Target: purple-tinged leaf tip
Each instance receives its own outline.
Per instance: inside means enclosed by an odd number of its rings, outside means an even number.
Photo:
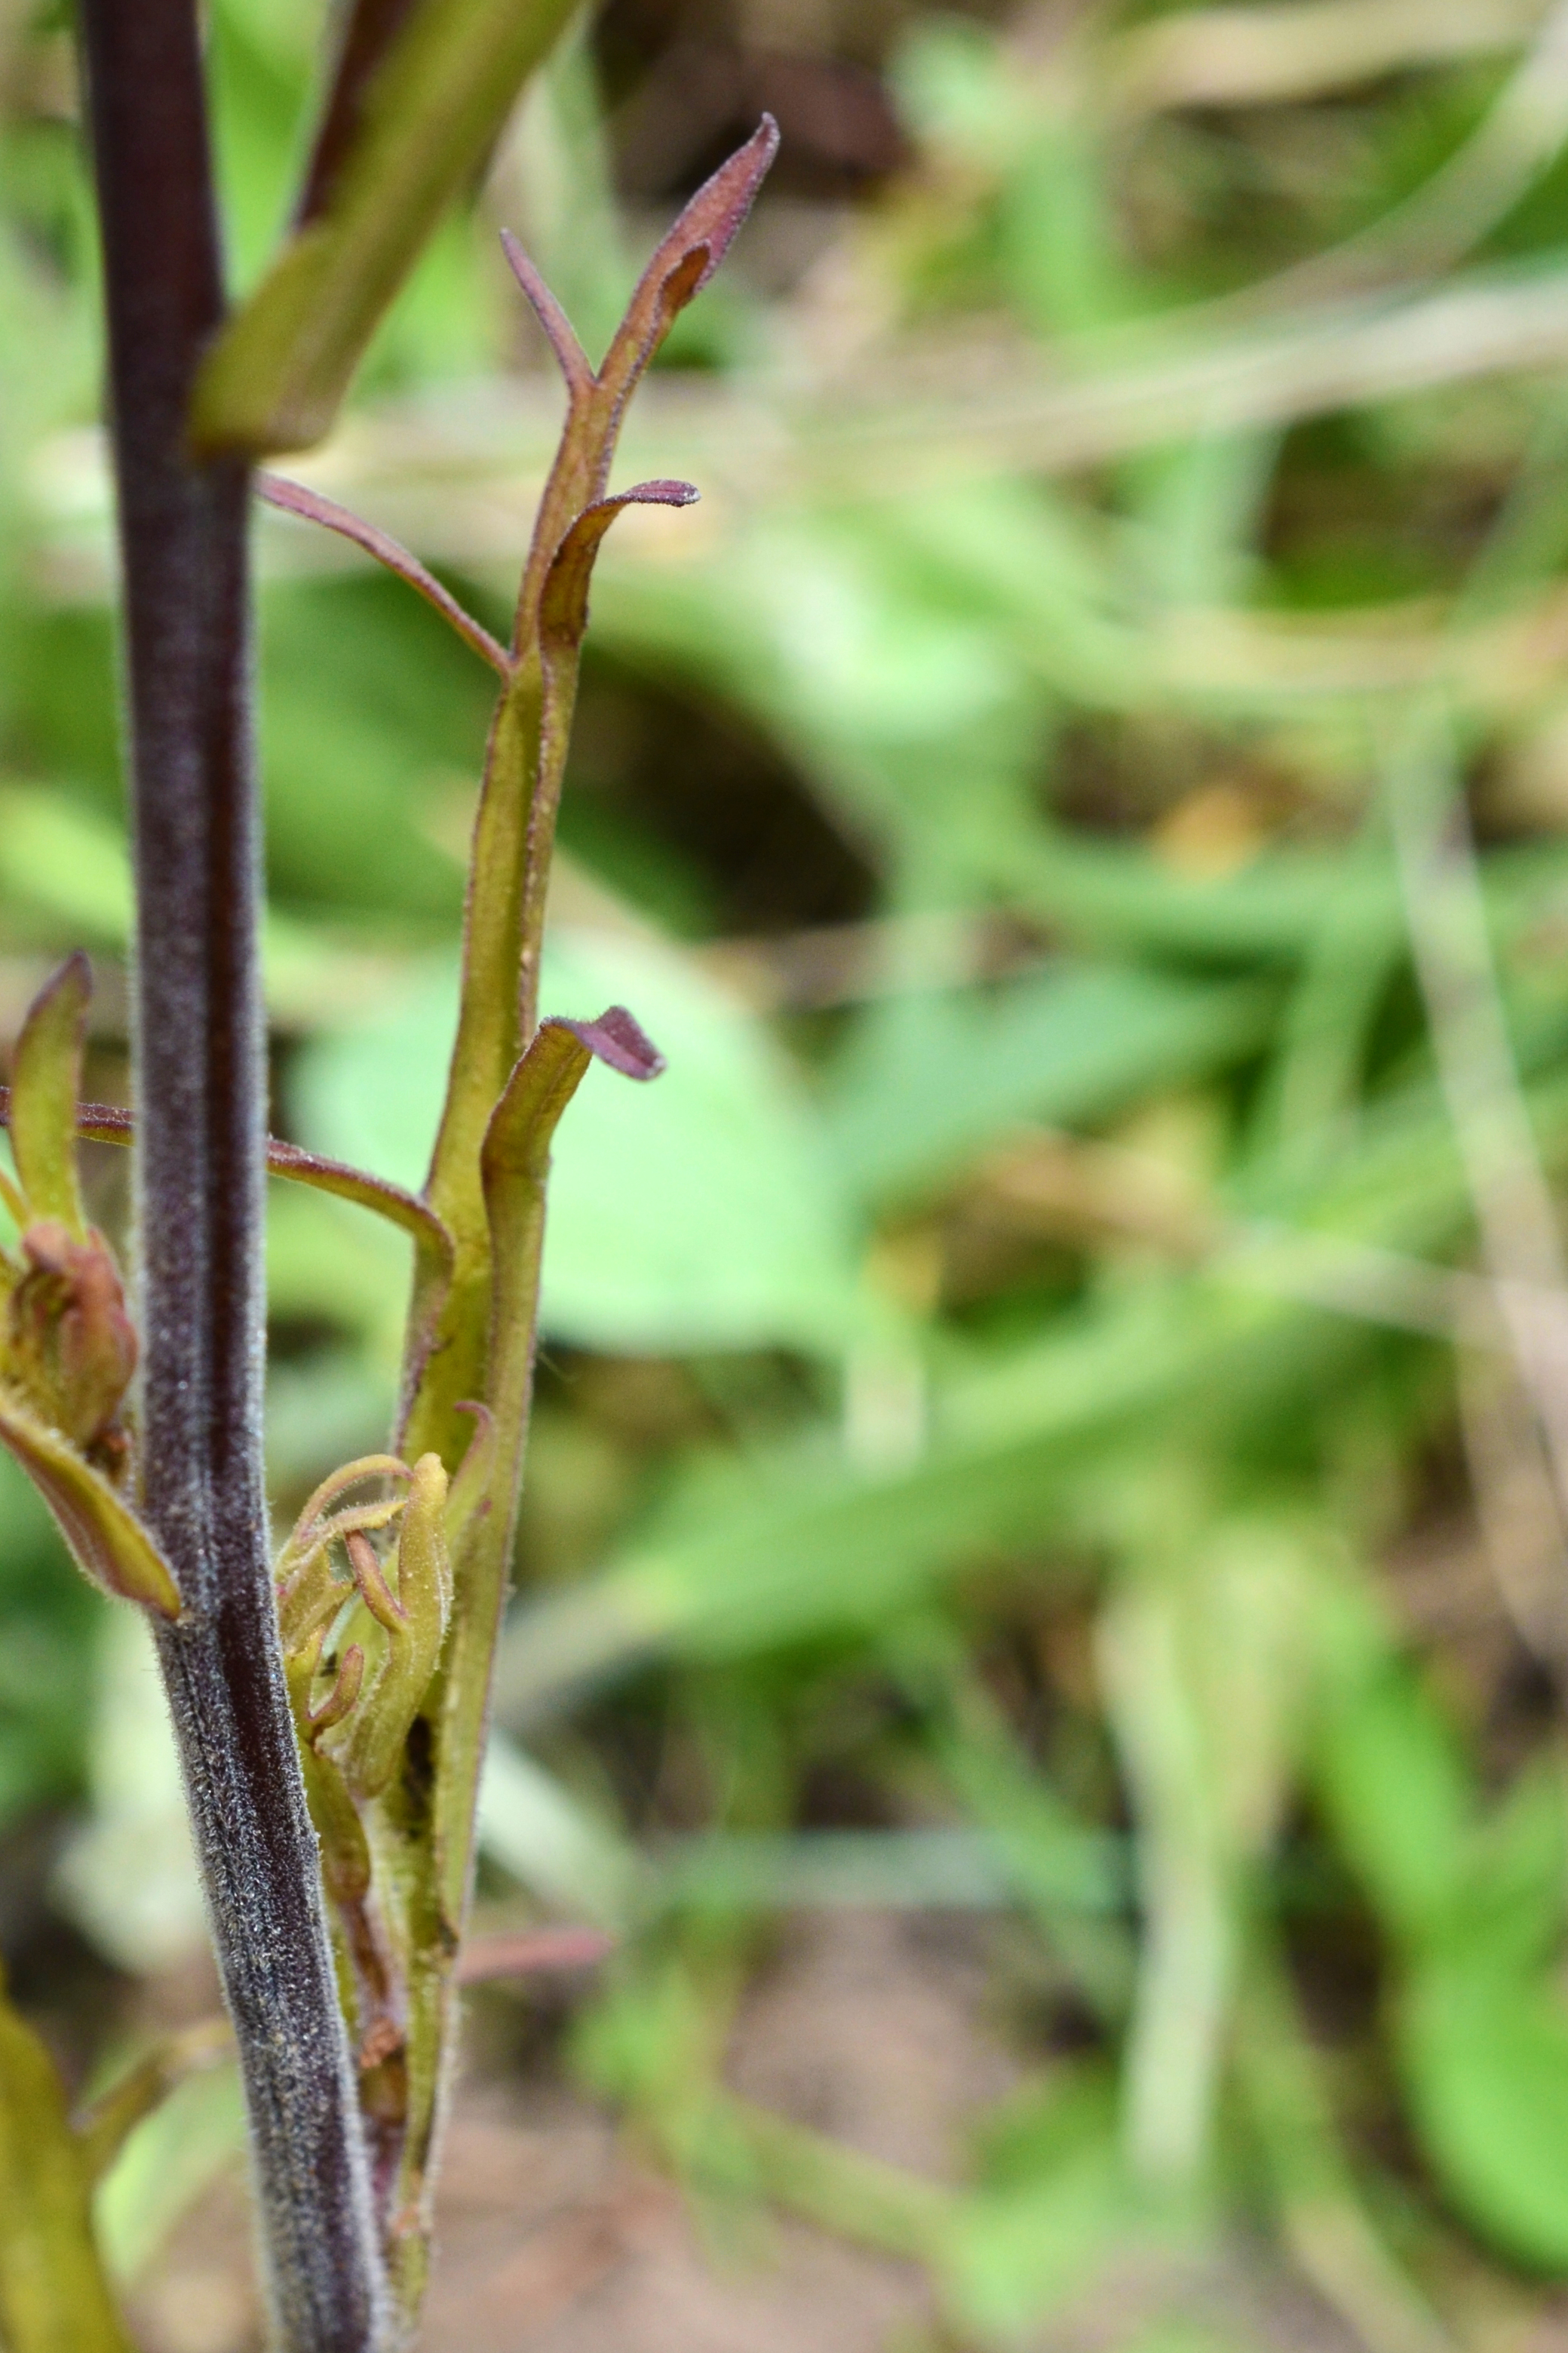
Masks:
[[[700,494],[692,484],[672,480],[653,480],[586,507],[576,518],[564,535],[549,568],[540,607],[540,632],[545,641],[575,648],[581,641],[587,625],[589,584],[599,546],[613,522],[626,506],[641,504],[687,507],[698,501]]]
[[[754,135],[721,165],[690,200],[655,252],[639,280],[597,377],[618,413],[681,309],[709,282],[743,224],[779,146],[779,132],[774,118],[765,113]]]
[[[516,1066],[489,1123],[481,1155],[481,1166],[497,1261],[503,1257],[513,1215],[533,1216],[532,1207],[548,1171],[550,1145],[561,1117],[594,1059],[599,1059],[624,1075],[641,1081],[658,1076],[665,1060],[626,1008],[614,1006],[594,1020],[581,1022],[551,1016],[542,1021]],[[520,1178],[525,1189],[521,1197],[514,1188]]]
[[[660,504],[684,508],[699,502],[700,494],[695,485],[681,480],[657,478],[635,485],[605,503],[617,508],[629,504]]]
[[[666,1059],[626,1008],[612,1005],[595,1021],[575,1021],[554,1017],[590,1053],[624,1076],[644,1082],[658,1076],[668,1068]]]
[[[750,212],[763,181],[774,160],[779,143],[779,130],[772,114],[764,114],[754,134],[723,164],[692,196],[651,258],[628,308],[628,322],[637,312],[645,296],[657,293],[676,269],[700,251],[704,257],[702,268],[683,295],[688,301],[706,285],[721,262]]]

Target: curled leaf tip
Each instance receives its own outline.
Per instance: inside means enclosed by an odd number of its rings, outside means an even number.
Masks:
[[[654,480],[587,505],[576,517],[561,542],[547,574],[540,610],[540,631],[547,645],[576,647],[585,632],[588,615],[588,591],[598,550],[614,521],[630,505],[661,505],[683,508],[694,503],[700,495],[691,483],[670,480]]]
[[[626,1008],[613,1005],[594,1021],[563,1020],[561,1024],[593,1055],[621,1074],[642,1082],[658,1077],[667,1068],[667,1060]]]
[[[609,503],[618,506],[628,504],[659,504],[683,508],[699,502],[700,494],[696,486],[685,480],[660,478],[636,484]]]

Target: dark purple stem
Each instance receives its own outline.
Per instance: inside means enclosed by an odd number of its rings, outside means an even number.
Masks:
[[[383,2293],[359,2113],[327,1941],[319,1870],[285,1695],[269,1570],[261,1462],[263,1071],[257,944],[258,831],[249,716],[251,621],[247,555],[247,471],[237,460],[193,464],[184,431],[197,359],[224,311],[201,61],[193,0],[81,0],[94,155],[102,231],[123,575],[138,899],[135,1029],[142,1388],[142,1506],[177,1575],[188,1617],[161,1635],[162,1656],[215,1940],[248,2099],[255,2173],[279,2341],[291,2353],[368,2353],[383,2340]]]

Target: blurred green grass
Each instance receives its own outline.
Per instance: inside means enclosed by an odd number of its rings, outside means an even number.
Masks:
[[[1038,13],[1011,26],[905,7],[782,16],[783,43],[622,0],[540,78],[470,213],[442,236],[382,334],[343,430],[304,470],[502,609],[555,401],[494,253],[499,216],[521,229],[591,338],[668,201],[694,180],[748,108],[777,101],[785,160],[729,285],[700,306],[633,427],[628,470],[693,475],[703,507],[626,522],[601,565],[546,992],[564,1012],[628,1001],[671,1060],[652,1094],[591,1079],[560,1145],[546,1283],[547,1338],[485,1825],[498,1917],[532,1905],[616,1926],[622,1950],[574,2032],[584,2078],[623,2105],[700,2200],[770,2199],[931,2265],[958,2342],[1016,2342],[1113,2285],[1152,2246],[1201,2250],[1258,2225],[1372,2353],[1501,2336],[1568,2268],[1567,1837],[1559,1724],[1568,1640],[1568,1356],[1554,1195],[1568,1160],[1568,86],[1563,12],[1516,0],[1291,0]],[[420,605],[286,521],[259,526],[278,1125],[416,1182],[434,1125],[487,681]],[[51,954],[85,943],[104,979],[93,1091],[124,1091],[125,875],[88,224],[68,39],[53,13],[7,17],[0,64],[0,1016],[13,1023]],[[719,2065],[730,2016],[781,1907],[858,1900],[1011,1914],[1032,1952],[1027,1989],[1000,1962],[995,2008],[1027,2079],[952,2189],[900,2175],[732,2098]],[[149,1966],[189,1931],[188,1906],[115,1939],[113,1771],[136,1749],[101,1616],[0,1463],[0,1817],[90,1814],[58,1894],[125,1964]],[[403,1247],[342,1205],[301,1193],[273,1204],[272,1468],[280,1512],[334,1461],[379,1441],[395,1377]],[[255,270],[296,153],[314,11],[301,0],[220,0],[212,22],[237,271]]]

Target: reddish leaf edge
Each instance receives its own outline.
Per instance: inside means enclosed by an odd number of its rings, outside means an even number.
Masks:
[[[578,1020],[550,1015],[540,1026],[568,1031],[593,1056],[625,1077],[645,1083],[662,1074],[668,1067],[667,1060],[626,1008],[614,1004],[594,1020]]]
[[[611,525],[628,505],[658,505],[684,509],[699,501],[700,494],[693,484],[676,479],[653,479],[588,505],[578,513],[563,535],[552,558],[541,600],[539,624],[542,639],[575,649],[586,632],[589,587],[598,550]]]
[[[780,133],[775,119],[764,111],[755,132],[710,176],[686,205],[646,265],[599,368],[593,367],[563,309],[518,238],[507,228],[500,233],[508,264],[547,338],[570,393],[576,398],[597,390],[613,389],[616,417],[679,311],[709,283],[746,219],[779,148]]]
[[[443,1219],[421,1198],[389,1181],[279,1139],[268,1137],[266,1145],[268,1172],[353,1201],[396,1224],[434,1254],[449,1272],[455,1253],[452,1236]],[[114,1105],[81,1101],[76,1108],[76,1134],[82,1139],[128,1147],[134,1142],[134,1120],[132,1112]],[[0,1085],[0,1129],[10,1128],[11,1089]]]
[[[417,557],[390,535],[324,495],[284,477],[259,470],[253,479],[257,495],[268,505],[344,537],[416,590],[505,681],[513,678],[517,665],[511,654],[462,606]]]

